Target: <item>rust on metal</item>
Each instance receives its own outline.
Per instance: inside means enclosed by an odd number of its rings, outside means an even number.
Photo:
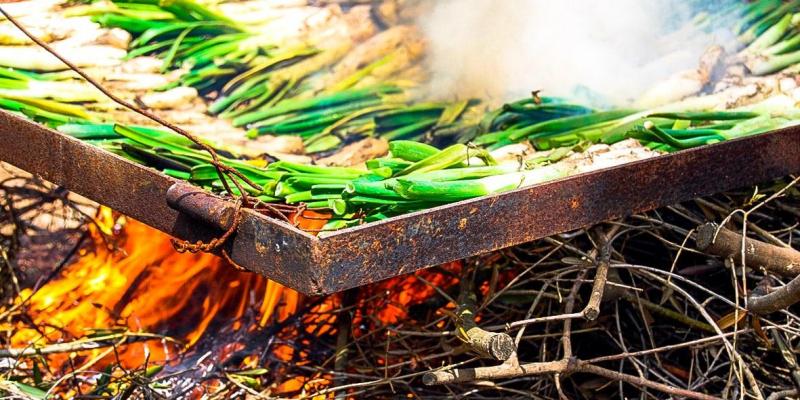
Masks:
[[[186,214],[191,217],[215,227],[221,230],[225,230],[229,229],[233,222],[236,211],[236,208],[231,203],[188,183],[178,182],[169,187],[166,193],[166,200],[168,205],[174,209]]]
[[[583,174],[506,193],[456,203],[335,232],[314,236],[280,220],[265,216],[253,210],[242,210],[243,217],[236,233],[226,245],[227,252],[239,265],[307,294],[331,293],[374,282],[434,265],[589,226],[600,221],[617,218],[713,193],[754,184],[800,172],[800,126],[684,151]],[[207,240],[220,234],[225,221],[208,221],[215,218],[223,219],[232,203],[209,195],[209,199],[198,198],[199,204],[175,203],[182,191],[196,193],[195,189],[163,174],[9,113],[0,112],[0,159],[104,204],[176,237],[192,241]]]

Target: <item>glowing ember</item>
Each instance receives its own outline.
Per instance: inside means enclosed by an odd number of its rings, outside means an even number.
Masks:
[[[408,307],[418,304],[432,297],[437,289],[433,287],[447,288],[459,283],[458,276],[462,266],[461,260],[441,265],[441,269],[451,274],[446,274],[433,270],[423,270],[413,275],[397,277],[375,285],[371,287],[371,292],[384,291],[390,293],[385,302],[374,305],[374,308],[367,305],[367,313],[374,315],[384,325],[391,325],[407,318],[408,314]]]

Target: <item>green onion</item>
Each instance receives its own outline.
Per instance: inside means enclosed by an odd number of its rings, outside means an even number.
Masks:
[[[461,163],[465,161],[469,158],[469,149],[466,145],[460,144],[455,144],[426,158],[415,163],[398,173],[398,176],[428,172],[440,169],[444,169]]]
[[[563,177],[568,174],[568,170],[556,165],[538,167],[529,171],[498,175],[472,180],[451,181],[447,182],[417,181],[412,179],[399,179],[392,185],[392,189],[406,199],[446,201],[458,201],[516,189]]]
[[[389,150],[393,157],[403,160],[413,162],[417,162],[439,153],[440,150],[435,147],[423,143],[401,140],[397,140],[389,143]]]

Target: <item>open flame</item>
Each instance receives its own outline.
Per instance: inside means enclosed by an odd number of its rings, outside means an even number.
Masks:
[[[295,365],[307,365],[313,338],[338,334],[337,317],[343,306],[343,295],[334,295],[308,300],[297,292],[256,274],[242,271],[212,254],[175,253],[168,235],[105,208],[100,208],[93,224],[89,226],[89,242],[81,250],[77,259],[62,270],[59,276],[37,288],[23,290],[14,306],[21,308],[26,316],[15,321],[11,343],[13,348],[45,348],[50,345],[112,335],[121,338],[117,346],[47,354],[44,365],[37,366],[50,376],[62,376],[72,370],[86,366],[96,370],[115,365],[127,369],[178,364],[182,356],[204,338],[223,331],[250,332],[284,322],[305,307],[297,322],[281,328],[278,335],[283,339],[270,346],[271,357]],[[457,284],[461,263],[444,264],[442,271],[427,270],[378,283],[358,290],[352,308],[351,335],[356,338],[374,329],[401,322],[408,317],[409,308],[430,298],[435,292],[434,286],[446,288]],[[305,376],[289,376],[271,384],[273,394],[308,393],[330,385],[331,377],[322,372]],[[224,336],[215,356],[221,360],[247,346]],[[301,228],[309,230],[320,229],[325,222],[324,215],[306,215],[297,219]],[[257,352],[242,359],[241,368],[258,368],[263,361]]]
[[[234,329],[242,329],[242,320],[249,310],[258,309],[257,323],[264,326],[274,317],[281,321],[296,311],[301,300],[300,294],[258,275],[240,271],[221,259],[209,254],[181,254],[174,251],[168,236],[141,223],[117,215],[107,208],[101,208],[95,223],[90,226],[91,244],[85,247],[76,261],[64,269],[60,276],[34,291],[25,289],[16,301],[26,308],[30,321],[18,322],[11,342],[14,347],[40,346],[84,337],[93,330],[126,329],[131,332],[159,332],[175,338],[180,342],[171,342],[157,339],[126,345],[120,349],[119,360],[124,367],[140,366],[148,356],[150,364],[169,361],[174,352],[196,344],[216,318],[234,321]],[[66,359],[55,357],[50,364],[55,373]],[[95,350],[82,355],[87,359],[97,356],[101,351]]]

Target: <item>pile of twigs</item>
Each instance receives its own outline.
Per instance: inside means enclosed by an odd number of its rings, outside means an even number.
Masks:
[[[332,334],[324,352],[315,346],[311,366],[273,361],[264,365],[283,372],[287,368],[298,376],[325,375],[334,383],[316,392],[387,397],[405,393],[427,398],[471,395],[486,398],[605,398],[640,396],[702,398],[783,398],[799,384],[794,347],[798,339],[798,319],[791,310],[763,308],[761,299],[767,287],[782,286],[773,279],[790,280],[785,271],[745,262],[723,248],[737,234],[722,230],[713,249],[696,243],[697,227],[708,221],[727,221],[730,228],[764,244],[761,249],[797,247],[800,195],[795,182],[782,181],[758,191],[743,190],[677,205],[465,261],[459,271],[441,269],[437,272],[468,280],[469,285],[437,286],[435,295],[407,308],[408,317],[387,326],[369,311],[395,298],[392,290],[361,289],[352,304],[341,306],[338,316],[349,314],[358,319],[348,343],[337,342]],[[479,324],[485,331],[511,335],[516,353],[487,354],[478,334],[463,319],[465,309],[478,314]],[[283,339],[302,349],[303,337]],[[476,303],[467,302],[464,290],[479,297]],[[490,349],[504,349],[501,339]],[[709,252],[730,257],[709,256],[697,247]],[[788,304],[800,300],[796,295]]]
[[[81,240],[84,224],[92,219],[87,214],[95,206],[74,201],[67,190],[26,175],[15,175],[19,170],[10,171],[6,170],[7,164],[0,164],[0,293],[2,301],[9,300],[18,294],[21,288],[35,284],[41,284],[55,275],[59,266],[64,266],[58,262],[41,266],[39,262],[23,262],[20,266],[20,257],[27,260],[40,259],[49,259],[55,254],[72,254]]]
[[[128,396],[156,398],[199,393],[223,397],[247,395],[251,398],[337,396],[452,398],[466,396],[485,398],[606,398],[642,396],[656,398],[782,398],[794,394],[800,383],[794,348],[800,336],[800,321],[789,306],[800,298],[777,288],[793,279],[793,264],[765,261],[791,258],[800,242],[800,191],[795,180],[788,178],[757,189],[745,189],[696,200],[450,264],[329,297],[309,299],[294,316],[253,332],[223,330],[208,336],[183,356],[180,368],[167,371],[145,366],[116,376],[98,393],[114,393],[108,387],[125,387]],[[138,339],[117,331],[112,338],[96,338],[89,346],[108,346]],[[742,259],[737,235],[744,230],[756,250]],[[75,351],[86,342],[60,344],[46,351]],[[242,345],[237,352],[218,351],[233,341]],[[17,375],[13,379],[31,385],[35,378]],[[706,243],[709,230],[717,236],[713,244]],[[713,220],[726,229],[704,225]]]

